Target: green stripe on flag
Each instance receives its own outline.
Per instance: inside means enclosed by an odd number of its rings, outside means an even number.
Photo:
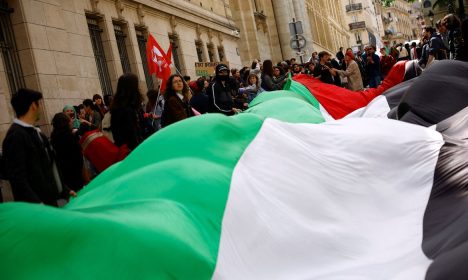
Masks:
[[[249,113],[253,113],[261,115],[268,115],[273,118],[286,122],[297,123],[319,123],[324,122],[324,118],[322,116],[320,111],[315,106],[313,108],[312,95],[308,94],[310,98],[306,98],[303,94],[299,94],[295,92],[284,90],[279,91],[263,92],[258,96],[249,104],[250,108],[245,112]]]
[[[62,210],[42,205],[19,203],[0,204],[0,271],[3,279],[207,279],[211,277],[215,268],[219,246],[223,216],[229,192],[233,170],[248,145],[253,141],[261,127],[265,118],[270,117],[293,122],[307,122],[319,123],[323,121],[320,112],[299,97],[293,97],[278,93],[275,97],[256,105],[251,112],[230,117],[214,114],[199,116],[175,124],[157,133],[142,144],[122,162],[114,165],[100,175]],[[282,103],[283,111],[277,111],[277,101]]]
[[[292,91],[298,94],[307,99],[307,101],[315,107],[315,108],[320,109],[320,104],[318,101],[304,85],[293,80],[289,77],[285,84],[283,89],[286,90]]]

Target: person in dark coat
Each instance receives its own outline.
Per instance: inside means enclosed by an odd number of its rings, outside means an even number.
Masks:
[[[314,70],[314,77],[315,77],[321,80],[322,82],[330,84],[334,84],[334,76],[336,76],[336,71],[330,63],[329,61],[331,56],[328,52],[324,51],[323,51],[318,54],[319,59],[319,63],[316,66]]]
[[[61,173],[64,184],[69,188],[75,191],[79,191],[84,186],[85,182],[83,175],[84,173],[84,162],[82,149],[79,143],[77,136],[72,133],[72,121],[65,113],[56,113],[52,120],[53,130],[51,134],[51,143],[55,151],[57,160],[57,164]]]
[[[3,152],[5,168],[5,173],[10,183],[13,192],[14,200],[35,203],[41,203],[53,206],[57,206],[57,200],[62,197],[68,197],[68,195],[75,195],[75,193],[67,188],[62,182],[56,164],[54,152],[47,138],[34,124],[38,121],[41,114],[41,106],[40,101],[42,98],[42,93],[29,89],[20,89],[12,96],[11,103],[17,117],[9,129],[3,143]]]
[[[376,88],[380,85],[381,81],[380,64],[380,58],[376,53],[375,55],[376,47],[372,45],[369,46],[367,46],[365,55],[364,53],[363,56],[363,60],[365,63],[365,67],[367,75],[369,79],[369,87],[372,88]]]
[[[117,85],[117,89],[112,102],[110,110],[111,116],[111,129],[115,145],[120,146],[126,144],[130,150],[135,149],[144,139],[143,131],[142,127],[145,125],[143,115],[144,115],[142,107],[142,98],[139,87],[138,77],[131,73],[127,73],[120,76]]]
[[[468,61],[468,47],[467,38],[463,38],[463,31],[466,37],[467,30],[462,30],[462,23],[458,17],[453,14],[448,14],[443,18],[442,23],[447,29],[448,33],[449,48],[450,54],[450,58],[456,60],[464,61]],[[464,29],[468,28],[467,20],[464,24],[465,24]]]
[[[270,91],[281,90],[283,87],[286,81],[285,80],[287,76],[283,76],[282,78],[275,79],[274,76],[274,71],[273,64],[271,60],[265,60],[263,64],[263,67],[261,77],[261,88],[266,91]]]
[[[346,64],[344,62],[344,60],[345,56],[343,52],[343,47],[340,47],[338,52],[336,53],[336,57],[340,65]],[[345,70],[345,69],[334,67],[337,69],[341,70]]]
[[[206,79],[202,77],[200,77],[196,81],[192,81],[189,85],[193,93],[193,95],[191,99],[190,100],[190,105],[201,114],[204,114],[208,112],[209,102],[207,95],[205,94],[203,90]]]
[[[239,111],[238,109],[234,108],[234,102],[233,98],[236,94],[235,90],[236,86],[230,83],[229,69],[226,65],[221,63],[216,66],[215,71],[215,76],[214,80],[210,84],[207,90],[209,104],[208,113],[219,113],[227,115],[232,115]]]
[[[193,115],[191,107],[189,103],[191,98],[191,94],[188,85],[184,81],[182,75],[175,74],[170,76],[167,82],[167,86],[164,95],[165,100],[163,113],[161,119],[161,126],[164,127],[187,118]]]

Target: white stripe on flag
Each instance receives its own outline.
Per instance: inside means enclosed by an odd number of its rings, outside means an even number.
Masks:
[[[330,121],[335,120],[321,104],[319,104],[319,109],[322,115],[325,120],[326,121]]]
[[[214,279],[423,279],[430,262],[421,251],[423,216],[433,182],[433,176],[439,150],[443,143],[442,136],[433,130],[393,120],[356,118],[316,125],[304,124],[291,124],[269,119],[265,121],[258,135],[246,150],[235,168],[223,221],[221,239]]]
[[[381,118],[388,119],[387,115],[390,111],[391,109],[388,104],[387,98],[386,97],[381,95],[372,100],[368,105],[362,108],[356,110],[344,117],[347,118]]]

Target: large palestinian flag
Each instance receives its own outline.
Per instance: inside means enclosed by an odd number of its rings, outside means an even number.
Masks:
[[[318,101],[320,110],[327,120],[356,117],[371,117],[396,119],[425,126],[431,126],[453,115],[468,105],[467,87],[468,83],[468,63],[464,62],[448,60],[444,61],[437,61],[419,76],[419,71],[415,71],[415,61],[397,63],[382,84],[376,89],[355,92],[332,85],[322,83],[318,80],[305,75],[295,76],[294,80],[305,86]]]
[[[167,127],[143,143],[122,162],[114,165],[100,175],[63,209],[24,203],[7,203],[0,206],[0,272],[3,279],[357,279],[466,279],[468,250],[468,202],[466,192],[468,185],[467,113],[462,111],[438,124],[437,130],[385,118],[349,118],[325,123],[318,100],[300,85],[291,83],[290,88],[298,87],[296,92],[286,90],[261,94],[246,113],[230,117],[213,114],[192,118]]]

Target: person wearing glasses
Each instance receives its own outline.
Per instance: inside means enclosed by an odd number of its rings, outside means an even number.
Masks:
[[[187,118],[193,116],[193,113],[190,104],[191,94],[188,86],[181,75],[175,74],[170,76],[167,82],[167,86],[164,95],[165,102],[164,107],[161,118],[161,126],[164,127]]]

